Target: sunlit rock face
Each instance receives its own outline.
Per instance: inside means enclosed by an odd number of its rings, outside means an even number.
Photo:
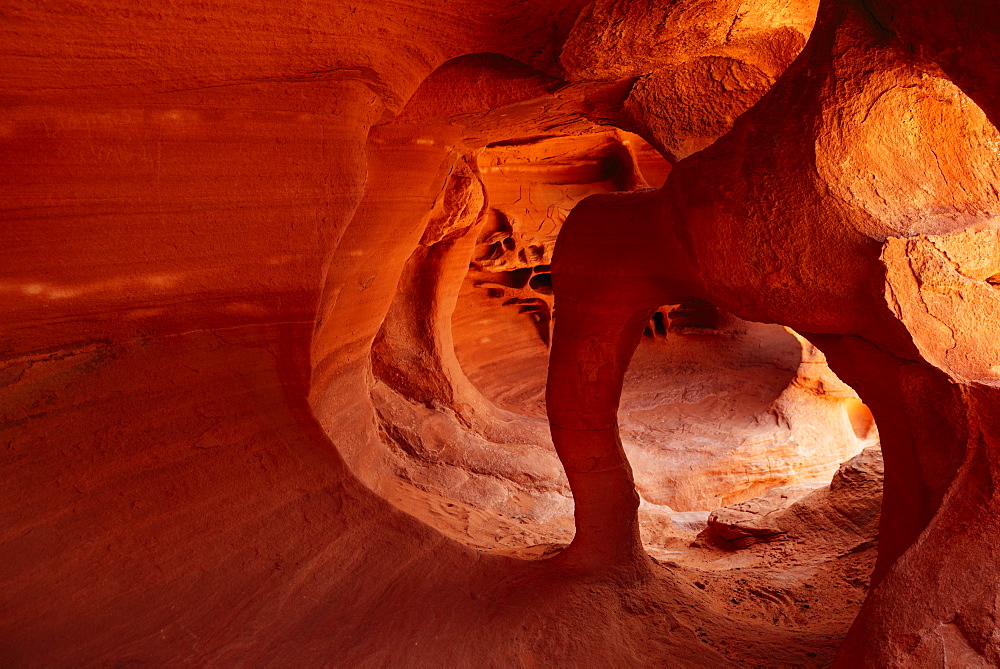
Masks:
[[[763,496],[728,506],[713,512],[699,538],[729,550],[743,548],[753,543],[806,537],[823,534],[827,543],[846,551],[858,550],[876,534],[884,469],[880,448],[869,448],[841,465],[827,490],[805,485],[783,486],[771,489]]]
[[[849,411],[859,403],[854,392],[834,377],[816,347],[777,326],[762,326],[715,314],[698,328],[697,313],[686,314],[679,304],[660,309],[651,321],[627,378],[621,413],[623,438],[642,498],[651,505],[679,511],[709,510],[773,486],[830,478],[838,465],[860,451],[861,442],[850,422]],[[480,162],[491,209],[485,217],[453,318],[455,350],[467,378],[491,401],[507,411],[529,417],[543,417],[552,296],[549,271],[555,238],[569,209],[586,195],[647,187],[648,182],[661,183],[669,169],[646,158],[651,150],[640,138],[597,136],[593,139],[564,137],[489,148]],[[606,235],[615,235],[615,225],[609,220]],[[867,428],[861,427],[860,440],[868,438]]]
[[[999,194],[1000,16],[987,0],[513,1],[207,4],[86,0],[81,3],[7,3],[0,26],[0,499],[6,514],[0,529],[0,656],[6,666],[180,665],[377,666],[997,666],[1000,409]]]
[[[565,216],[580,200],[592,194],[649,188],[649,183],[661,184],[670,168],[641,137],[600,128],[592,134],[544,136],[490,143],[474,163],[458,161],[422,223],[425,229],[398,282],[392,306],[371,348],[372,390],[381,439],[354,462],[365,483],[454,538],[479,548],[521,548],[571,537],[572,502],[568,485],[544,431],[544,389],[554,305],[550,273],[551,256]],[[707,304],[666,306],[652,317],[644,345],[634,361],[622,407],[622,434],[635,474],[651,545],[660,541],[652,527],[671,523],[673,512],[708,511],[776,486],[803,483],[819,486],[829,481],[837,467],[876,437],[869,424],[854,428],[851,413],[866,411],[854,392],[829,371],[822,356],[810,343],[778,326],[753,324],[720,314]],[[450,504],[469,508],[461,523],[439,510]],[[514,525],[499,539],[488,534],[496,522]],[[617,234],[610,223],[605,236]]]

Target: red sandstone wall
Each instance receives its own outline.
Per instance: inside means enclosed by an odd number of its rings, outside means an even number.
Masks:
[[[638,256],[621,239],[600,248],[601,258],[638,259],[623,275],[641,277],[655,304],[629,293],[635,311],[666,302],[656,281],[711,286],[706,294],[743,317],[777,321],[807,332],[874,410],[886,443],[887,495],[901,506],[887,516],[881,579],[841,655],[843,664],[1000,663],[993,625],[997,576],[990,557],[997,540],[995,341],[990,335],[995,257],[972,257],[969,248],[995,245],[996,192],[984,187],[997,114],[996,16],[981,2],[955,2],[922,19],[922,3],[873,3],[880,22],[898,31],[901,47],[851,1],[825,3],[814,41],[781,85],[764,94],[803,45],[814,3],[763,4],[748,15],[734,2],[689,6],[686,14],[597,3],[575,24],[583,3],[309,4],[304,5],[17,3],[6,7],[0,29],[3,110],[0,114],[0,361],[0,502],[7,511],[0,546],[0,655],[12,665],[181,664],[459,664],[463,662],[723,665],[725,658],[699,641],[698,631],[781,665],[832,652],[836,642],[787,633],[748,635],[689,582],[636,569],[607,581],[559,563],[527,563],[482,555],[449,541],[372,494],[347,470],[340,453],[363,475],[380,470],[367,357],[421,231],[419,224],[458,158],[491,141],[611,122],[642,133],[674,159],[724,136],[741,112],[765,97],[723,140],[674,171],[665,191],[588,210],[653,227]],[[855,157],[873,143],[883,148],[865,159],[893,167],[901,155],[921,158],[901,176],[921,173],[951,145],[940,184],[880,175],[928,195],[925,212],[943,206],[950,225],[929,230],[891,220],[899,208],[830,179],[820,158]],[[546,74],[479,78],[462,123],[395,117],[430,73],[453,57],[498,52]],[[930,96],[914,102],[905,91],[883,118],[913,105],[928,152],[882,141],[895,120],[859,135],[835,110],[873,101],[869,66],[888,80],[924,87]],[[631,558],[630,477],[617,475],[611,487],[580,504],[590,547]],[[605,411],[631,353],[625,345],[594,354],[615,368],[595,389]],[[656,16],[685,38],[651,50],[646,22]],[[679,246],[678,265],[643,274],[642,260],[663,262],[656,243]],[[950,349],[921,320],[929,314],[962,332]],[[954,249],[938,235],[976,223],[975,236]],[[678,129],[670,112],[680,106],[699,112]],[[517,103],[500,116],[490,114],[497,98]],[[720,82],[725,95],[690,98]],[[619,63],[623,38],[639,53]],[[921,308],[925,286],[943,299]],[[607,29],[626,8],[625,31]],[[732,59],[720,72],[702,59]],[[951,83],[983,106],[984,118]],[[886,277],[899,307],[885,301]],[[911,60],[912,49],[941,65]]]

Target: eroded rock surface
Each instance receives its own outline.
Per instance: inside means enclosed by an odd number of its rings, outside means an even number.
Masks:
[[[711,544],[733,550],[763,541],[803,539],[820,536],[827,545],[849,550],[877,540],[879,512],[881,506],[884,469],[880,448],[871,447],[840,466],[829,486],[822,488],[802,484],[773,488],[764,495],[714,511],[707,519],[707,527],[698,538]]]
[[[1000,422],[996,325],[1000,15],[987,0],[809,0],[298,3],[121,2],[13,3],[1,13],[0,110],[0,501],[7,513],[0,531],[0,655],[11,666],[169,665],[690,666],[997,666]],[[698,504],[719,506],[832,468],[879,436],[885,468],[878,546],[860,541],[875,523],[872,453],[842,470],[832,486],[778,510],[757,501],[719,527],[792,536],[731,551],[690,547]],[[739,337],[725,331],[729,314],[749,324]]]

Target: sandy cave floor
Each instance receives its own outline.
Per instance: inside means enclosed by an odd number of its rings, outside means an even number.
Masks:
[[[674,585],[691,595],[690,601],[654,602],[649,606],[709,607],[704,614],[733,624],[701,626],[697,613],[690,624],[699,641],[727,658],[736,666],[823,666],[829,663],[864,601],[877,551],[877,540],[867,541],[847,550],[826,541],[820,532],[801,539],[781,539],[730,551],[708,546],[697,540],[698,528],[678,529],[667,508],[645,503],[639,513],[645,548],[655,564],[654,577],[668,590],[651,589],[646,596],[672,598]],[[717,438],[724,440],[726,426],[755,424],[795,375],[799,347],[791,336],[772,326],[747,325],[759,340],[745,348],[728,349],[727,337],[644,340],[631,366],[623,400],[623,436],[651,447],[664,438],[658,427],[663,422],[670,429],[724,419]],[[510,319],[508,314],[491,310],[481,295],[467,288],[458,316],[461,331],[482,333],[481,339],[459,341],[459,356],[476,385],[499,406],[520,413],[528,419],[544,420],[545,365],[538,362],[546,352],[526,323]],[[546,560],[558,554],[572,539],[573,518],[565,515],[540,524],[526,516],[506,515],[437,494],[403,479],[384,480],[381,495],[396,506],[452,539],[484,554],[530,561]],[[710,387],[705,399],[688,400],[689,387]],[[752,642],[761,642],[760,652],[747,652]],[[778,647],[788,649],[788,655],[776,655]],[[503,352],[493,347],[503,341]],[[696,363],[683,363],[694,356]]]
[[[695,629],[700,640],[740,666],[824,666],[832,657],[864,600],[877,551],[877,541],[866,542],[846,551],[837,551],[824,544],[822,535],[800,540],[779,540],[732,551],[699,545],[695,533],[666,528],[666,524],[647,514],[642,528],[647,551],[655,564],[656,578],[687,584],[707,597],[716,613],[737,624],[729,635]],[[572,537],[568,530],[554,543],[552,525],[540,527],[525,519],[508,517],[434,495],[401,481],[393,485],[389,501],[455,540],[484,553],[531,561],[548,559],[559,553]],[[809,648],[803,651],[805,658],[787,664],[767,655],[755,660],[746,651],[747,636],[748,625],[756,637],[779,644],[787,641],[790,635]]]

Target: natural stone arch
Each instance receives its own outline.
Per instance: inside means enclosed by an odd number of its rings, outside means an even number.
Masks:
[[[893,571],[894,563],[931,560],[940,571],[939,552],[917,538],[962,510],[978,519],[996,504],[972,481],[991,469],[980,464],[997,438],[976,407],[997,405],[996,372],[987,365],[958,368],[942,359],[942,344],[909,325],[907,313],[921,313],[920,303],[901,302],[899,262],[934,263],[934,250],[909,244],[905,256],[893,238],[898,224],[833,194],[819,165],[830,146],[851,137],[843,128],[825,129],[824,119],[864,99],[887,72],[890,88],[905,80],[913,90],[948,87],[913,59],[855,2],[824,2],[809,45],[771,92],[712,147],[679,164],[657,195],[610,197],[585,202],[571,216],[553,265],[555,294],[577,312],[556,326],[549,395],[554,438],[563,458],[573,462],[576,498],[590,497],[594,502],[578,506],[578,539],[567,554],[581,560],[643,560],[635,526],[635,500],[630,473],[618,440],[614,415],[624,370],[650,310],[670,299],[705,298],[745,318],[780,322],[803,332],[828,354],[832,367],[857,389],[878,420],[886,455],[886,495],[883,508],[881,549],[872,594],[841,653],[845,660],[865,644],[872,662],[928,661],[941,650],[931,642],[908,649],[905,638],[924,636],[965,610],[979,610],[985,600],[966,604],[956,592],[923,591],[938,608],[913,613],[902,628],[891,627],[885,603],[910,596],[901,583],[913,583],[908,570]],[[958,254],[958,271],[969,279],[935,312],[956,325],[976,319],[962,304],[962,290],[976,291],[977,299],[1000,300],[986,280],[997,268],[962,243],[963,230],[993,229],[1000,203],[994,190],[982,189],[979,174],[959,169],[946,175],[948,193],[926,190],[934,205],[948,212],[949,227],[939,241]],[[608,270],[595,274],[592,229],[613,217],[637,232],[612,252]],[[928,111],[953,118],[945,127],[970,126],[987,138],[997,134],[980,111],[966,101],[955,104],[930,93],[917,105],[945,105]],[[917,169],[936,176],[951,137],[928,127],[915,139],[928,149],[903,154]],[[977,551],[954,554],[955,565],[985,554],[995,537],[978,524],[968,541],[979,544]],[[964,630],[965,651],[991,657],[998,651],[994,642]],[[983,336],[962,342],[982,360],[993,360],[996,344],[984,330]],[[987,172],[997,167],[988,141],[976,143]],[[866,641],[872,625],[885,625],[886,636],[877,646]],[[875,126],[864,141],[879,143],[879,116],[863,117]],[[921,180],[905,166],[899,177]],[[579,297],[587,293],[604,297],[588,303]],[[939,416],[925,403],[934,396]],[[831,270],[844,267],[844,283]],[[997,591],[993,574],[986,592]],[[963,203],[974,192],[975,206]]]

